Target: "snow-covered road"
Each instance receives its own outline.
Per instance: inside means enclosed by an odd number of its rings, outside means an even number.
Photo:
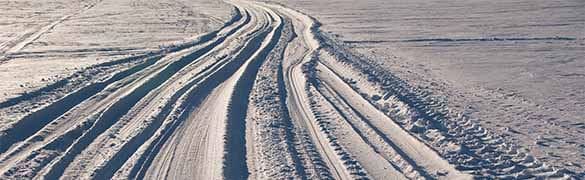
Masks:
[[[100,64],[84,69],[62,81],[0,103],[1,120],[0,135],[0,179],[295,179],[470,179],[474,177],[508,178],[527,177],[568,177],[567,173],[546,166],[526,153],[520,152],[472,122],[441,116],[441,107],[414,101],[422,95],[404,88],[401,82],[354,57],[319,31],[316,20],[298,11],[276,4],[235,0],[229,0],[234,9],[232,17],[220,28],[181,44],[144,54]],[[15,111],[21,107],[32,107],[26,111]]]

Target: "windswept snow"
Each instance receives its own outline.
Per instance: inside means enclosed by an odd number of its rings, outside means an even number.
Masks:
[[[450,81],[451,73],[483,72],[463,61],[456,64],[470,69],[455,72],[448,63],[424,64],[424,57],[451,48],[450,57],[466,58],[487,52],[506,52],[513,57],[534,53],[548,45],[557,47],[568,56],[578,58],[583,39],[574,34],[580,25],[568,22],[558,32],[552,28],[521,36],[497,33],[500,29],[490,26],[502,19],[495,17],[486,18],[489,14],[511,13],[528,5],[520,3],[509,9],[492,12],[494,5],[486,2],[437,3],[371,1],[361,2],[339,0],[324,4],[320,1],[275,2],[236,0],[217,1],[199,0],[194,1],[110,0],[43,3],[30,1],[0,1],[2,5],[23,8],[0,12],[5,15],[0,30],[7,29],[0,36],[0,89],[3,94],[0,98],[0,179],[466,179],[583,178],[578,158],[571,164],[558,165],[568,153],[583,153],[551,142],[568,141],[577,137],[550,138],[537,129],[540,149],[527,144],[523,136],[503,136],[500,127],[522,134],[525,127],[536,127],[536,121],[554,121],[543,116],[513,130],[510,123],[518,120],[504,112],[518,109],[517,103],[532,105],[530,98],[518,102],[521,92],[501,97],[489,89],[497,79],[465,77],[487,85],[479,89],[469,88],[473,82]],[[479,19],[471,26],[486,24],[497,34],[478,36],[477,32],[460,30],[452,20],[464,17]],[[561,13],[551,18],[574,17],[563,10],[581,7],[580,3],[558,2],[564,5],[549,11]],[[493,103],[508,102],[510,106],[492,111],[479,102],[471,102],[483,97]],[[469,13],[449,19],[444,17],[453,12],[439,12],[454,9]],[[407,31],[425,22],[432,22],[429,30]],[[545,13],[552,4],[541,3],[533,14]],[[579,128],[568,127],[568,131],[551,133],[582,134]],[[430,7],[440,8],[432,11],[438,17],[430,18],[424,12]],[[478,12],[474,7],[486,4],[489,10]],[[555,147],[563,149],[555,153],[542,154]],[[485,95],[465,98],[467,92]],[[558,121],[553,127],[568,125]],[[510,50],[499,51],[505,44]],[[518,21],[508,25],[521,26]],[[583,144],[579,139],[572,144]],[[446,58],[437,54],[437,60]],[[512,69],[502,71],[513,74]]]

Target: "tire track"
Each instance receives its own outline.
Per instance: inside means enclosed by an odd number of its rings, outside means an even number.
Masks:
[[[313,60],[307,60],[303,63],[304,65],[303,70],[306,78],[308,79],[305,81],[309,83],[308,87],[309,93],[307,96],[311,98],[312,97],[318,97],[317,93],[318,91],[311,86],[317,87],[322,83],[317,74],[320,71],[316,71],[315,68],[317,62],[321,61],[320,57],[316,56],[318,54],[314,54],[316,55],[311,59]],[[309,122],[313,121],[319,121],[319,125],[322,129],[321,130],[327,135],[328,135],[331,129],[327,128],[326,123],[321,123],[323,119],[327,119],[322,116],[322,114],[320,114],[318,109],[324,107],[323,105],[319,105],[319,102],[321,102],[324,100],[316,100],[318,101],[313,101],[308,103],[311,104],[311,108],[316,115],[315,116],[316,120],[308,120]],[[346,148],[340,147],[342,148],[337,148],[337,143],[333,143],[335,151],[340,151],[335,154],[341,154],[345,157],[340,158],[343,160],[349,162],[349,164],[353,164],[351,162],[351,158],[348,159],[349,156],[345,155],[347,151],[348,150],[343,150]],[[340,160],[336,160],[336,156],[329,156],[330,162],[330,167],[335,167],[337,162],[339,165]],[[312,27],[307,34],[308,35],[305,35],[310,37],[307,39],[311,39],[314,41],[322,41],[322,39],[320,38],[311,37],[314,29]],[[353,167],[349,167],[345,173],[349,173],[347,171],[352,171],[354,172],[353,173],[345,174],[347,178],[347,175],[354,175],[358,174],[359,175],[360,170],[355,171],[355,169],[353,170]],[[356,145],[354,149],[349,151],[350,152],[360,152],[359,148],[364,148],[364,147],[357,145]],[[342,114],[350,113],[351,115],[351,111],[347,111],[348,109],[342,110],[344,109],[336,109]],[[323,148],[322,152],[326,152],[323,154],[327,154],[326,151],[332,147],[326,145],[320,147]],[[331,105],[335,106],[339,106],[343,104],[340,104],[336,103],[332,101],[330,101]],[[343,172],[344,167],[338,165],[335,169],[342,169],[342,171],[337,171],[339,172]],[[337,139],[335,138],[331,138],[327,137],[327,139],[331,139],[328,141],[333,142],[337,141]],[[341,127],[343,128],[338,128],[343,130],[352,129],[352,127]],[[316,136],[317,142],[320,141],[317,139],[326,139],[318,136]],[[363,137],[358,133],[357,137],[361,137],[361,139],[369,139]],[[369,127],[366,126],[366,130],[372,130],[371,126]],[[336,89],[341,87],[336,86],[332,86],[332,88]],[[386,147],[390,145],[388,144],[383,144],[382,147]],[[321,51],[320,48],[315,48],[317,52]],[[418,175],[414,175],[410,177],[416,178],[419,176]],[[402,170],[405,170],[410,171],[408,167],[404,167],[406,168]],[[393,139],[393,141],[400,141],[402,140],[397,139]],[[368,169],[373,170],[371,166],[370,168],[364,170],[368,172]],[[314,131],[316,135],[320,132]],[[306,99],[303,103],[307,103]],[[390,176],[397,178],[395,174],[394,176]],[[386,174],[387,173],[383,173],[379,175]],[[310,45],[310,42],[306,43]],[[300,95],[301,98],[304,95]],[[372,147],[371,149],[377,149]],[[399,156],[393,156],[396,157],[401,157]],[[368,161],[367,163],[372,163]],[[319,47],[317,46],[312,46],[315,47]],[[321,43],[317,43],[315,44],[319,44]],[[298,94],[297,97],[299,97]],[[441,159],[440,156],[439,159]],[[373,140],[375,139],[370,139]],[[374,172],[376,171],[371,171]]]
[[[172,125],[170,130],[165,132],[165,134],[160,141],[157,142],[150,154],[145,161],[145,165],[143,165],[138,168],[133,168],[131,174],[137,173],[137,177],[143,178],[145,174],[145,169],[151,164],[154,159],[155,154],[161,150],[162,143],[164,143],[176,129],[180,123],[176,123]],[[229,69],[222,69],[222,71],[215,73],[213,77],[204,85],[200,86],[203,89],[196,90],[202,94],[209,94],[213,87],[218,86],[221,81],[216,79],[225,79],[229,75],[231,75],[231,71],[238,65],[231,64]],[[180,109],[191,109],[196,107],[198,103],[190,103],[193,102],[199,102],[203,100],[204,96],[196,96],[190,93],[186,99],[200,99],[198,100],[188,100],[189,104]],[[186,112],[182,112],[178,118],[181,122],[185,121],[186,117],[189,114]]]
[[[180,118],[185,118],[185,124],[181,125],[175,132],[174,137],[171,139],[154,160],[156,166],[150,166],[147,177],[183,177],[170,166],[182,166],[180,162],[169,161],[174,158],[175,151],[184,150],[196,151],[192,157],[201,157],[196,159],[186,157],[186,159],[192,159],[197,162],[199,161],[212,167],[205,167],[207,169],[199,169],[204,167],[197,167],[197,163],[192,163],[186,167],[192,167],[201,172],[196,177],[207,177],[200,174],[207,174],[211,177],[223,176],[217,170],[217,166],[213,163],[207,162],[206,158],[214,158],[213,154],[218,152],[214,152],[207,149],[212,147],[202,147],[198,144],[205,143],[221,143],[209,146],[222,146],[222,141],[219,141],[225,132],[216,132],[224,130],[227,116],[222,111],[228,112],[228,101],[216,100],[211,99],[210,97],[230,97],[238,78],[245,72],[245,67],[251,67],[249,59],[259,53],[256,51],[265,48],[265,38],[271,30],[268,23],[263,24],[260,32],[256,32],[253,37],[234,59],[234,61],[220,72],[216,73],[210,82],[206,87],[218,87],[211,92],[207,92],[202,94],[210,94],[200,106],[187,109],[194,109],[192,113],[186,113]],[[206,112],[211,107],[215,107],[216,115],[205,115],[200,113]],[[190,135],[186,137],[178,136],[182,134]],[[208,132],[202,129],[213,129]],[[185,171],[185,173],[195,173],[193,172]],[[219,153],[223,150],[216,149]],[[222,165],[219,163],[220,170]],[[209,156],[204,155],[211,153]],[[158,167],[163,167],[163,169],[157,168]],[[175,155],[182,155],[182,153]],[[197,143],[193,142],[194,139]],[[223,118],[221,114],[224,114]],[[202,154],[203,156],[197,155]]]
[[[15,143],[24,140],[32,135],[56,118],[62,115],[84,101],[102,91],[108,86],[123,79],[141,71],[146,68],[154,64],[162,55],[162,51],[148,56],[142,55],[96,65],[94,68],[99,68],[138,60],[139,59],[146,59],[145,62],[125,71],[119,72],[103,82],[97,82],[79,89],[66,95],[60,99],[44,107],[25,116],[11,125],[7,129],[3,129],[0,134],[0,154],[4,152]],[[0,103],[0,108],[13,109],[13,106],[27,103],[26,101],[31,100],[34,105],[35,101],[44,97],[39,97],[68,85],[68,83],[75,80],[65,79],[54,84],[28,94]],[[191,47],[201,45],[212,40],[217,36],[218,31],[215,31],[198,38],[198,41],[190,42],[174,48],[163,50],[168,53],[176,52]],[[224,29],[241,19],[241,13],[237,10],[235,16],[221,28]],[[206,48],[199,51],[200,53],[210,48]],[[235,30],[231,30],[228,34],[235,32]]]
[[[107,110],[103,113],[93,126],[78,139],[57,162],[52,164],[50,170],[43,176],[48,179],[54,179],[62,176],[66,168],[74,159],[82,151],[96,138],[110,127],[119,119],[124,115],[139,101],[151,91],[164,83],[181,69],[201,56],[220,44],[225,41],[226,37],[236,31],[231,31],[227,35],[216,40],[210,44],[189,54],[170,64],[154,76],[150,78],[146,83],[141,85],[130,93],[117,101]]]
[[[320,63],[319,68],[324,91],[331,93],[332,98],[336,98],[337,104],[346,107],[344,112],[351,113],[355,113],[356,119],[360,119],[365,123],[365,127],[362,127],[362,132],[375,134],[377,137],[366,138],[373,140],[380,139],[384,140],[379,145],[380,149],[391,148],[388,159],[399,160],[394,164],[398,164],[402,168],[404,173],[415,173],[410,178],[446,178],[450,179],[455,178],[470,178],[459,172],[450,166],[448,162],[439,157],[437,153],[429,148],[424,144],[415,139],[397,126],[387,126],[392,120],[385,117],[381,112],[377,112],[376,108],[372,106],[367,101],[357,102],[354,97],[359,97],[358,93],[349,94],[351,88],[345,84],[340,78],[340,76],[334,73],[331,68],[326,65]],[[369,111],[365,109],[370,109],[375,111]]]
[[[255,56],[249,63],[244,71],[236,83],[228,107],[226,132],[227,132],[226,138],[227,140],[225,149],[227,150],[224,161],[224,178],[231,179],[240,179],[247,178],[248,174],[248,168],[246,164],[245,128],[246,116],[249,102],[248,99],[259,69],[262,64],[269,54],[275,47],[281,36],[283,25],[281,17],[271,17],[272,18],[276,18],[277,26],[273,32],[271,32],[269,43],[260,51]],[[274,19],[270,21],[275,21]]]
[[[329,176],[327,172],[317,168],[316,164],[320,163],[315,155],[309,155],[310,151],[308,150],[311,145],[306,139],[301,139],[295,132],[298,127],[295,127],[286,108],[286,86],[284,81],[284,77],[282,61],[285,56],[285,51],[289,44],[297,36],[294,32],[293,26],[289,17],[283,17],[284,26],[282,31],[282,35],[273,51],[266,59],[260,68],[249,97],[250,102],[247,109],[246,126],[246,148],[249,173],[250,173],[249,179],[270,179],[286,177],[300,179],[315,178],[324,179]],[[276,144],[273,142],[287,142]],[[272,169],[266,172],[265,169]]]
[[[64,114],[75,106],[106,88],[109,85],[126,77],[136,73],[154,64],[161,56],[156,56],[146,59],[144,62],[124,71],[120,72],[103,82],[98,82],[82,88],[45,107],[26,116],[15,123],[8,129],[2,132],[4,136],[0,136],[0,153],[6,152],[12,145],[25,139],[33,135],[53,120]]]
[[[310,139],[308,144],[309,148],[309,152],[314,152],[311,156],[317,157],[317,167],[321,167],[328,170],[321,170],[320,175],[326,175],[322,178],[345,179],[351,179],[351,175],[344,167],[343,162],[339,159],[327,140],[316,127],[315,121],[311,112],[310,106],[314,106],[307,100],[308,94],[304,91],[308,90],[308,83],[311,83],[308,72],[307,66],[313,59],[320,46],[312,32],[317,26],[312,19],[298,12],[278,6],[271,5],[272,8],[276,9],[292,18],[296,19],[295,27],[299,28],[297,34],[301,37],[299,42],[286,51],[297,52],[297,53],[288,54],[288,64],[284,67],[286,75],[284,79],[287,86],[287,92],[291,93],[287,98],[289,112],[294,124],[302,130],[297,132],[306,139]],[[307,50],[298,52],[296,48],[304,47]]]
[[[75,167],[96,165],[95,157],[100,153],[104,154],[104,148],[110,144],[124,144],[120,149],[110,147],[109,151],[113,151],[114,155],[105,157],[107,161],[105,166],[97,169],[98,178],[109,179],[139,147],[159,129],[160,129],[164,119],[170,114],[176,101],[193,86],[199,86],[207,81],[211,75],[229,63],[228,58],[221,58],[214,60],[217,56],[223,57],[232,52],[222,50],[225,49],[238,49],[236,48],[228,48],[225,44],[215,48],[196,63],[188,66],[177,73],[161,87],[151,92],[136,105],[133,109],[117,122],[118,125],[114,126],[108,130],[108,134],[116,134],[117,138],[113,138],[103,135],[98,138],[88,150],[76,158],[81,165],[69,165],[70,169]],[[136,133],[135,129],[144,129]],[[233,34],[234,38],[240,35]],[[126,143],[125,139],[131,139]],[[69,173],[77,176],[77,173]],[[227,40],[228,43],[233,40]],[[217,53],[218,49],[222,51]],[[175,91],[176,87],[180,89]],[[87,171],[88,167],[83,170]],[[117,126],[123,126],[118,128]]]
[[[428,131],[408,121],[398,116],[422,109],[401,97],[399,92],[388,93],[384,98],[385,102],[393,101],[401,112],[392,114],[380,108],[372,95],[383,89],[369,82],[385,77],[378,71],[371,71],[358,59],[349,58],[349,52],[337,48],[333,41],[318,31],[318,21],[297,11],[273,4],[234,0],[227,2],[234,5],[234,17],[220,29],[178,46],[168,47],[154,53],[111,64],[112,70],[103,72],[105,78],[76,88],[60,98],[52,100],[35,111],[26,114],[0,136],[0,171],[3,179],[211,179],[283,178],[314,179],[468,179],[467,172],[499,178],[543,176],[553,177],[556,172],[512,149],[506,154],[513,154],[512,163],[480,164],[459,155],[465,151],[444,153],[441,139],[424,138],[437,131]],[[462,124],[447,124],[445,128],[451,137],[464,144],[471,158],[501,159],[491,148],[503,146],[501,141],[468,120]],[[0,104],[0,110],[22,106],[44,99],[44,92],[53,92],[70,85],[65,81],[35,92]],[[523,166],[530,166],[531,172],[522,172]],[[115,65],[133,62],[126,68]],[[389,80],[387,86],[401,86]],[[424,136],[412,132],[418,128]],[[435,117],[428,114],[420,119]],[[408,96],[425,97],[418,94]]]
[[[122,115],[124,111],[117,111],[117,110],[126,108],[131,107],[131,102],[135,101],[150,89],[154,88],[159,84],[165,79],[169,77],[174,73],[171,72],[177,70],[184,66],[184,64],[189,63],[190,59],[196,57],[205,52],[212,47],[218,44],[226,38],[223,37],[210,44],[203,48],[199,49],[197,47],[193,47],[198,50],[190,54],[190,56],[186,56],[178,61],[168,64],[165,69],[158,71],[161,72],[154,79],[150,79],[149,83],[141,85],[141,90],[134,87],[133,94],[129,94],[132,96],[126,96],[126,103],[118,103],[110,105],[110,110],[106,116],[101,118],[112,118],[102,124],[101,129],[92,132],[98,132],[91,135],[85,136],[83,137],[91,137],[96,135],[105,128],[110,123],[114,122],[118,116]],[[82,115],[87,117],[86,120],[76,127],[74,127],[63,134],[59,136],[50,143],[42,146],[48,151],[54,151],[55,148],[65,150],[64,148],[67,148],[67,144],[73,143],[77,136],[81,136],[80,132],[83,132],[91,129],[93,122],[99,122],[95,119],[90,118],[97,115],[90,115],[96,112],[104,112],[100,110],[97,111],[93,110],[89,111],[85,111],[89,113],[89,116],[85,115],[82,110],[81,112]],[[27,164],[28,160],[32,160],[36,158],[41,158],[44,163],[40,164],[45,166],[48,160],[55,158],[55,154],[51,155],[48,157],[44,155],[41,157],[38,156],[38,153],[33,153],[26,158],[26,160],[21,163]],[[36,136],[32,139],[33,143],[43,139],[49,135],[45,135],[46,130],[40,132],[41,134]],[[19,168],[18,164],[17,166],[11,168],[8,174],[9,176]],[[22,154],[25,153],[29,153],[33,151],[26,151],[17,156],[15,153],[12,157],[19,158],[27,154]],[[89,100],[98,100],[102,99],[98,93],[98,96],[94,97]],[[128,85],[124,82],[121,82],[113,87]],[[103,109],[104,107],[96,103],[96,107]],[[142,72],[137,75],[150,75],[147,73]],[[161,63],[157,65],[164,67],[165,63]],[[83,146],[85,143],[78,143],[78,146]],[[156,68],[149,68],[149,70],[156,70]],[[112,89],[104,91],[107,93],[112,90]],[[70,124],[78,121],[74,121],[72,122],[66,122]],[[68,118],[66,113],[63,117]],[[89,142],[91,138],[86,138]],[[130,78],[130,82],[131,82],[133,78]],[[132,85],[128,88],[132,89]],[[33,168],[29,170],[35,171]],[[37,173],[31,172],[33,175]],[[78,152],[82,149],[77,149]],[[118,95],[113,97],[117,98]],[[62,132],[55,132],[58,133],[64,133]],[[69,150],[75,150],[74,148]],[[18,149],[17,153],[20,153]],[[216,31],[212,33],[217,33]],[[15,162],[14,160],[10,162]],[[227,33],[228,35],[231,33]]]
[[[516,146],[506,143],[502,138],[490,133],[464,116],[449,111],[444,104],[423,90],[411,87],[399,78],[379,67],[372,66],[373,61],[356,55],[350,51],[331,40],[328,36],[321,34],[321,38],[325,46],[324,50],[333,56],[333,60],[324,60],[328,65],[337,64],[336,73],[343,74],[342,79],[360,96],[373,107],[368,109],[378,109],[393,120],[411,136],[426,144],[439,154],[444,159],[455,166],[456,170],[465,173],[470,174],[475,178],[569,178],[575,174],[562,169],[552,168],[540,162],[527,153],[520,150]],[[418,156],[409,156],[413,158]]]
[[[318,89],[320,96],[323,96],[328,103],[335,111],[329,113],[338,113],[342,117],[337,118],[345,121],[351,128],[346,129],[353,129],[358,136],[377,153],[391,165],[391,167],[395,169],[410,179],[428,179],[430,176],[417,168],[415,163],[410,160],[402,151],[395,151],[399,148],[386,137],[370,123],[368,118],[365,117],[349,105],[347,103],[343,98],[342,100],[330,85],[323,83]],[[396,175],[396,172],[392,172],[395,174],[391,177],[399,177],[402,175]],[[338,128],[342,130],[344,128]]]

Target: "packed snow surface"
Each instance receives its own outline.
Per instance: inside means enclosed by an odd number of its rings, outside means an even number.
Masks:
[[[339,0],[318,1],[178,0],[165,1],[143,0],[58,0],[52,1],[0,0],[0,179],[544,179],[585,179],[585,91],[585,3],[581,1],[515,0],[511,1],[455,0],[451,1]]]

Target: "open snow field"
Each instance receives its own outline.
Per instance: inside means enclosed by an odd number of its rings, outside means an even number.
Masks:
[[[0,151],[0,179],[544,179],[585,179],[585,6],[583,1],[516,0],[512,1],[439,1],[351,0],[309,1],[183,0],[165,1],[143,0],[96,0],[14,1],[0,0]]]

